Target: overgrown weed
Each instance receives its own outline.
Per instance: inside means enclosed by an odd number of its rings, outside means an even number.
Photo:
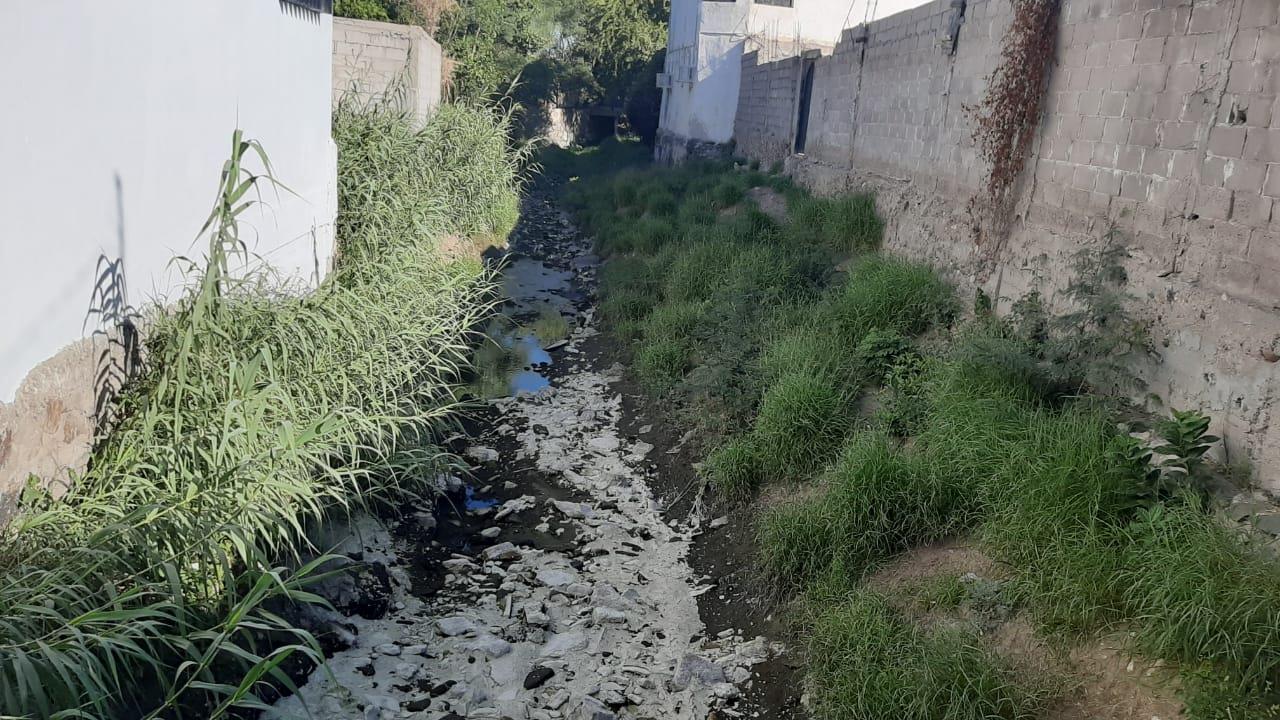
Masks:
[[[493,284],[476,263],[444,263],[430,247],[441,232],[504,235],[515,218],[518,157],[507,150],[505,118],[470,108],[443,106],[423,128],[392,112],[355,113],[339,108],[334,121],[340,164],[337,268],[318,290],[304,297],[261,293],[262,278],[231,273],[229,258],[244,253],[237,226],[256,185],[269,177],[246,170],[261,148],[236,134],[214,211],[206,228],[207,252],[175,308],[153,312],[145,372],[121,399],[121,421],[95,451],[89,469],[62,498],[28,495],[28,504],[4,533],[0,567],[0,714],[27,717],[189,716],[212,719],[259,708],[277,692],[292,689],[285,662],[323,660],[316,640],[290,623],[282,607],[322,602],[305,588],[323,574],[308,533],[327,519],[434,493],[433,477],[451,462],[436,444],[451,427],[476,325],[492,311]]]

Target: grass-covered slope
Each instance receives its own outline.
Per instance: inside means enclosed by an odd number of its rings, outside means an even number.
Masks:
[[[1064,317],[1047,316],[1037,296],[1024,300],[1011,320],[992,319],[979,306],[977,319],[958,325],[951,290],[927,268],[874,254],[881,225],[869,197],[814,198],[777,177],[729,165],[695,164],[675,169],[631,167],[616,173],[575,169],[590,182],[571,183],[570,196],[608,259],[602,275],[603,314],[612,332],[629,343],[634,373],[652,392],[668,399],[675,418],[709,438],[701,473],[727,498],[748,499],[762,484],[801,483],[783,502],[759,509],[758,536],[762,572],[777,592],[796,598],[801,628],[810,639],[808,684],[820,718],[1030,718],[1048,706],[1040,683],[1010,669],[975,638],[913,627],[862,585],[869,572],[904,550],[957,534],[976,536],[987,554],[1010,569],[1013,600],[1057,641],[1117,629],[1132,633],[1134,649],[1181,668],[1188,710],[1194,718],[1277,718],[1280,671],[1280,566],[1271,554],[1218,517],[1196,486],[1196,467],[1209,439],[1193,415],[1174,465],[1155,466],[1118,421],[1113,404],[1089,394],[1089,388],[1121,388],[1130,354],[1142,345],[1124,311],[1112,234],[1098,257],[1082,262],[1072,286],[1079,308]],[[785,199],[786,217],[764,212]]]
[[[89,470],[62,498],[34,498],[4,534],[0,551],[0,715],[20,717],[223,716],[233,708],[252,708],[289,680],[280,670],[294,652],[317,657],[315,641],[284,618],[289,602],[316,602],[304,589],[316,565],[296,566],[309,552],[308,531],[328,516],[434,491],[429,481],[443,461],[433,443],[450,425],[476,325],[489,311],[492,285],[475,262],[444,262],[432,249],[441,234],[504,234],[515,220],[517,159],[507,149],[505,120],[480,110],[445,105],[423,128],[398,115],[339,112],[334,120],[341,167],[337,268],[319,289],[303,298],[262,291],[262,277],[230,274],[228,258],[241,250],[236,221],[257,182],[248,172],[257,148],[237,138],[207,234],[208,252],[176,306],[153,313],[145,371],[120,400],[121,420],[94,452]]]

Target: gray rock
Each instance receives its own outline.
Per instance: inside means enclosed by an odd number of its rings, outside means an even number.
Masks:
[[[576,716],[578,720],[616,720],[616,714],[611,711],[608,707],[595,698],[585,697]]]
[[[1261,531],[1274,536],[1280,536],[1280,514],[1267,514],[1265,515],[1258,515],[1254,517],[1253,522],[1255,527]]]
[[[1255,500],[1245,500],[1231,504],[1226,511],[1229,517],[1236,521],[1242,521],[1249,518],[1272,509],[1271,504]]]
[[[568,586],[576,580],[576,575],[566,570],[554,568],[547,568],[537,572],[535,576],[539,583],[552,588],[562,588]]]
[[[566,653],[584,649],[589,641],[582,631],[570,631],[553,635],[543,647],[541,655],[547,657],[558,657]]]
[[[513,646],[507,641],[487,633],[466,644],[466,649],[473,651],[483,652],[491,657],[501,657],[511,652]]]
[[[550,710],[557,710],[567,703],[570,699],[570,695],[568,691],[561,689],[552,694],[546,701],[544,707]]]
[[[594,623],[598,625],[608,623],[626,623],[626,614],[622,611],[607,607],[595,607],[592,611],[592,618]]]
[[[491,527],[483,530],[478,534],[487,539],[493,539],[498,537],[501,533],[501,529],[497,527]]]
[[[587,443],[588,447],[599,452],[606,453],[612,452],[616,450],[620,447],[620,441],[616,436],[610,435],[606,435],[590,439]]]
[[[519,559],[523,556],[521,552],[512,542],[504,542],[485,549],[483,553],[485,559],[492,561],[507,561]]]
[[[577,503],[556,500],[551,502],[556,510],[566,517],[573,519],[585,519],[594,515],[594,513],[590,506],[583,503]]]
[[[463,616],[454,616],[438,620],[436,624],[440,632],[444,635],[450,637],[471,633],[476,631],[475,623],[471,620]]]
[[[555,675],[555,670],[544,666],[535,666],[526,676],[523,683],[523,687],[527,690],[537,689],[543,685]]]
[[[535,606],[525,606],[523,614],[526,622],[530,625],[538,627],[547,627],[550,623],[550,619],[548,615],[539,608]]]
[[[383,655],[393,657],[401,655],[402,651],[401,646],[391,643],[384,643],[376,647],[375,651]]]
[[[465,452],[466,456],[480,463],[495,462],[499,459],[499,453],[495,450],[487,447],[479,446],[469,447]]]
[[[725,682],[716,684],[712,688],[712,692],[715,697],[728,700],[737,699],[741,694],[739,688],[731,683]]]
[[[402,702],[401,706],[405,711],[412,712],[421,712],[427,710],[431,704],[432,698],[428,696],[418,696]]]
[[[591,594],[592,590],[591,586],[584,583],[572,583],[562,589],[566,595],[579,598],[586,597]]]
[[[706,687],[711,687],[725,682],[723,667],[700,656],[692,654],[686,654],[681,660],[674,676],[669,683],[669,687],[675,691],[688,689],[691,683],[695,681]]]
[[[433,514],[425,512],[416,512],[414,517],[420,529],[424,532],[429,534],[434,532],[437,527],[437,520]]]
[[[392,672],[398,677],[405,680],[411,680],[416,677],[419,671],[419,666],[405,662],[401,662],[396,665]]]

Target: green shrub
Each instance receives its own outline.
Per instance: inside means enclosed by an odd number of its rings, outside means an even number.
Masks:
[[[647,195],[642,197],[646,211],[654,216],[663,217],[675,216],[679,208],[676,198],[673,193],[665,189],[656,189],[650,191]]]
[[[853,348],[843,342],[827,328],[806,326],[792,327],[766,342],[759,361],[761,375],[766,384],[771,384],[790,372],[800,371],[817,373],[830,378],[843,386],[861,386],[861,367]]]
[[[956,311],[952,289],[927,267],[899,260],[879,257],[867,257],[855,264],[841,291],[817,312],[818,320],[834,329],[844,341],[857,346],[872,329],[893,330],[905,335],[915,335],[937,325],[944,325],[950,321]]]
[[[712,226],[717,222],[718,214],[715,199],[708,193],[703,193],[687,197],[680,207],[677,217],[677,221],[680,227],[687,229],[700,226]]]
[[[601,314],[612,329],[625,339],[636,339],[643,331],[643,323],[658,302],[656,296],[651,293],[640,290],[623,289],[612,292],[601,301]]]
[[[508,137],[509,118],[492,110],[446,104],[437,109],[424,126],[408,115],[382,108],[362,109],[345,97],[334,112],[333,136],[340,149],[338,163],[340,209],[337,220],[338,261],[357,264],[362,258],[375,258],[392,246],[418,246],[437,242],[445,234],[500,242],[513,227],[518,216],[519,173],[525,152],[511,153]]]
[[[1262,548],[1241,542],[1238,536],[1221,526],[1199,509],[1185,504],[1146,510],[1127,530],[1122,569],[1113,577],[1116,589],[1123,589],[1127,617],[1142,619],[1137,629],[1139,645],[1153,657],[1180,659],[1188,663],[1203,662],[1226,670],[1248,688],[1266,688],[1280,681],[1280,564]]]
[[[855,353],[858,363],[873,379],[882,380],[892,368],[914,351],[911,341],[894,329],[875,328],[868,332],[857,346]]]
[[[743,200],[749,186],[747,177],[741,173],[729,173],[715,187],[713,192],[715,201],[718,207],[723,208],[733,207]]]
[[[335,0],[333,7],[333,14],[337,17],[344,17],[365,20],[388,22],[390,18],[386,8],[380,0]]]
[[[644,326],[645,340],[669,340],[688,345],[692,344],[692,336],[706,312],[706,304],[699,302],[673,302],[662,304],[651,313]]]
[[[687,246],[673,262],[666,276],[665,297],[676,302],[707,300],[723,288],[731,271],[731,266],[739,247],[730,242],[722,240],[701,242]]]

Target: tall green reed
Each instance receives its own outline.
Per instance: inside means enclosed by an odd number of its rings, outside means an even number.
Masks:
[[[154,314],[147,344],[148,369],[119,401],[121,422],[94,452],[90,468],[62,498],[35,501],[5,531],[0,559],[0,715],[47,718],[150,717],[221,717],[234,710],[259,708],[274,693],[292,688],[284,664],[322,658],[314,638],[290,624],[289,606],[323,601],[306,590],[326,558],[308,542],[309,530],[333,516],[378,507],[433,492],[432,476],[451,461],[436,444],[452,428],[475,329],[492,310],[493,284],[476,263],[445,263],[431,246],[440,232],[502,234],[515,220],[518,156],[506,151],[506,120],[475,109],[446,107],[422,128],[396,113],[340,114],[334,119],[344,176],[339,190],[339,266],[316,292],[301,298],[263,290],[262,273],[233,271],[253,262],[239,236],[238,223],[262,184],[272,182],[265,152],[237,132],[206,230],[207,253],[177,305]],[[427,158],[448,164],[431,177],[378,183],[380,172]],[[244,165],[256,155],[267,173],[255,176]],[[472,194],[471,185],[489,179],[498,189]]]

